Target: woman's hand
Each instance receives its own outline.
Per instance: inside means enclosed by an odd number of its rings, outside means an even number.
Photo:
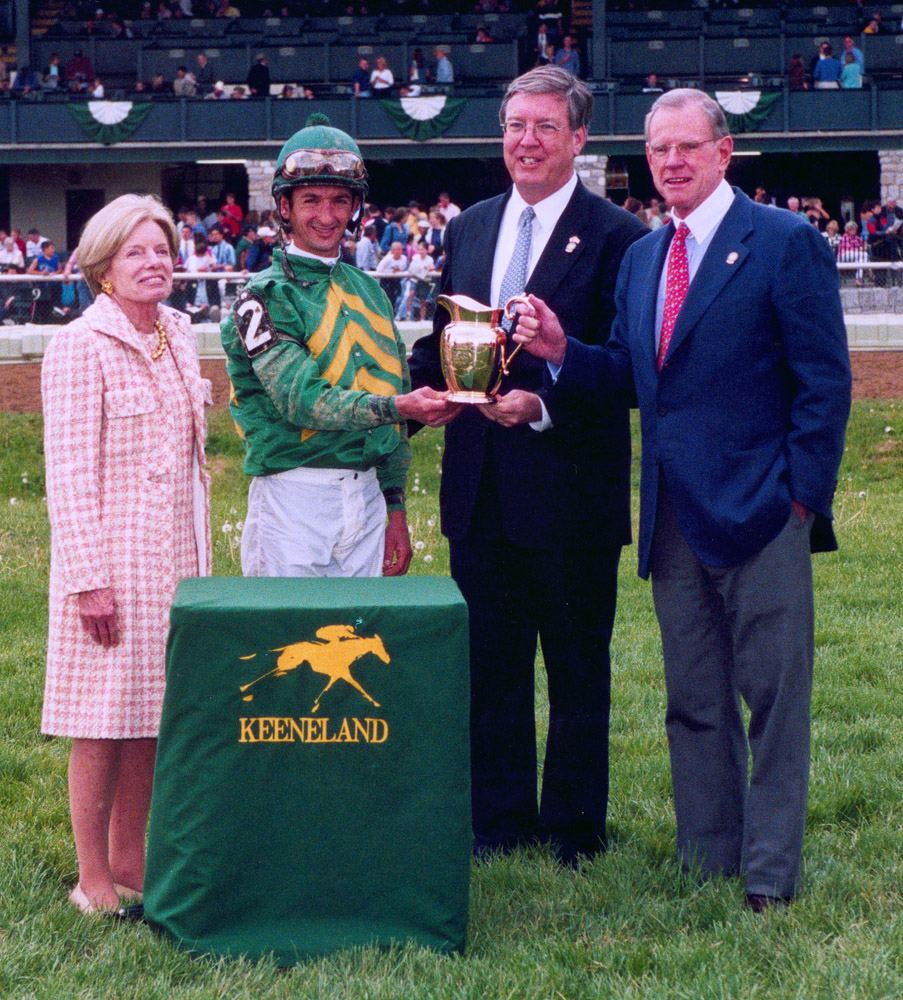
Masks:
[[[120,631],[113,588],[103,588],[78,594],[79,612],[83,626],[97,643],[106,648],[118,644],[120,636]]]

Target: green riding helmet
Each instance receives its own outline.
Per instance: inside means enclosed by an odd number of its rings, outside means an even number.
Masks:
[[[340,186],[350,189],[363,202],[368,192],[367,173],[359,147],[347,133],[330,126],[327,115],[315,113],[308,118],[305,126],[286,141],[276,162],[275,174],[271,189],[278,212],[280,196],[299,186]]]

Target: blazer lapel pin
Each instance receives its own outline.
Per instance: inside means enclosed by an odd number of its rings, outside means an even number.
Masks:
[[[737,261],[739,256],[737,252],[733,251],[729,253],[726,259],[726,263],[729,265],[734,265]]]
[[[579,237],[575,235],[570,237],[568,242],[565,248],[565,253],[573,253],[573,252],[579,244],[581,242]]]

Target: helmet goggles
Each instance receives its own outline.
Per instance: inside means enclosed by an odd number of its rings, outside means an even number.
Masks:
[[[319,149],[311,150],[301,149],[287,155],[277,175],[290,182],[296,182],[311,178],[332,178],[360,184],[366,181],[367,173],[362,158],[353,152],[333,149]]]

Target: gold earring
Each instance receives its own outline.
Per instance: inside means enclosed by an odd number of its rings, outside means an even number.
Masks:
[[[112,295],[114,289],[112,284],[109,280],[103,279],[100,284],[100,288],[103,293],[107,295]]]

